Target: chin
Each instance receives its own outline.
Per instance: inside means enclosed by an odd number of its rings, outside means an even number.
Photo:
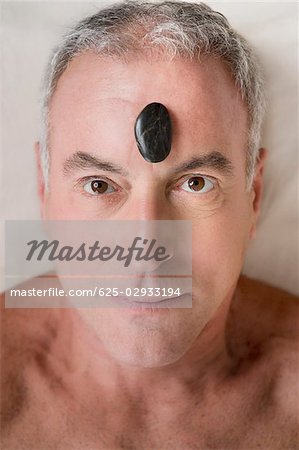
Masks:
[[[85,322],[94,332],[97,339],[108,358],[111,357],[116,362],[142,368],[157,368],[173,364],[182,358],[190,349],[206,323],[198,314],[194,314],[194,310],[189,309],[175,309],[162,311],[152,314],[143,314],[120,311],[110,309],[87,311],[84,315]]]
[[[129,365],[142,368],[156,368],[170,365],[181,359],[189,350],[197,336],[194,330],[190,332],[190,328],[182,331],[182,328],[176,328],[176,330],[171,330],[171,328],[163,327],[155,329],[145,327],[137,332],[133,333],[128,331],[127,333],[119,331],[117,335],[101,337],[102,342],[107,352],[118,362]]]
[[[133,366],[141,368],[156,368],[166,366],[176,362],[184,355],[186,351],[178,350],[171,350],[159,347],[155,348],[150,348],[147,347],[143,349],[139,347],[135,349],[126,349],[122,348],[111,348],[107,349],[113,358],[119,362],[124,364]]]

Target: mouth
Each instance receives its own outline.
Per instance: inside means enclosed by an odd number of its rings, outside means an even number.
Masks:
[[[113,302],[113,307],[123,308],[125,309],[141,311],[146,311],[147,310],[151,312],[165,309],[164,310],[166,311],[173,308],[192,308],[192,293],[185,293],[178,296],[170,297],[155,297],[154,301],[150,298],[145,298],[141,301],[137,300],[133,300],[128,297],[113,297],[112,304]]]

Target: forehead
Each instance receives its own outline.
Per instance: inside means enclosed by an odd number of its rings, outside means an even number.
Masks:
[[[57,145],[70,148],[74,151],[91,149],[99,147],[99,143],[112,153],[118,149],[121,142],[124,147],[128,148],[133,145],[133,131],[136,118],[144,106],[152,102],[158,102],[166,105],[172,118],[174,133],[174,145],[185,149],[187,153],[195,145],[217,145],[221,147],[244,147],[246,143],[247,127],[247,113],[230,74],[222,62],[214,58],[209,58],[201,63],[179,58],[173,60],[141,58],[124,62],[110,58],[102,58],[90,52],[75,58],[60,78],[50,106],[50,120],[51,125],[50,145],[52,150]]]

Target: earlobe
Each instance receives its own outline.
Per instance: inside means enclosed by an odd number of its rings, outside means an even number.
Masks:
[[[256,163],[255,172],[252,188],[251,195],[251,202],[253,214],[253,222],[250,231],[249,236],[252,240],[256,235],[256,226],[258,218],[260,213],[263,193],[264,187],[264,172],[265,162],[268,155],[268,151],[264,148],[260,148]]]
[[[264,187],[264,169],[266,160],[268,155],[268,151],[264,148],[260,148],[256,163],[255,174],[253,182],[253,209],[255,214],[259,215],[261,207],[261,204]]]

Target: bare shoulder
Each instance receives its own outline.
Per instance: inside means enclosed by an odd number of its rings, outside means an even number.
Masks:
[[[5,308],[5,294],[3,293],[0,298],[1,306],[0,310],[1,330],[1,362],[0,360],[1,368],[1,428],[3,432],[8,424],[12,422],[21,412],[24,406],[26,398],[26,383],[24,382],[23,371],[26,357],[25,346],[25,330],[28,320],[22,320],[22,315],[21,310]]]
[[[28,368],[37,367],[38,363],[42,364],[42,358],[47,355],[51,342],[55,336],[56,331],[53,319],[53,313],[43,309],[32,309],[10,308],[5,308],[5,294],[1,294],[0,299],[1,343],[1,389],[0,393],[1,403],[0,407],[1,415],[1,423],[2,431],[6,430],[9,426],[23,416],[24,411],[28,410],[30,378]]]
[[[250,318],[248,322],[248,333],[261,356],[261,361],[266,369],[265,373],[271,378],[273,398],[279,412],[287,420],[294,421],[294,426],[298,430],[299,408],[299,301],[298,297],[286,291],[263,282],[242,276],[238,287],[244,305],[243,314]]]
[[[238,286],[238,290],[241,295],[242,301],[245,306],[245,310],[254,320],[257,333],[269,334],[273,337],[284,339],[290,343],[298,342],[299,336],[299,297],[283,289],[276,287],[264,282],[243,276],[241,276]]]
[[[2,357],[8,356],[12,357],[16,355],[19,361],[26,357],[26,353],[35,343],[39,342],[44,335],[46,330],[49,331],[51,322],[51,315],[48,310],[35,308],[11,308],[5,306],[5,293],[0,294],[0,307],[1,329],[1,343]]]
[[[57,327],[57,322],[62,313],[58,308],[43,308],[36,304],[32,300],[32,307],[21,307],[22,296],[16,298],[21,301],[11,302],[11,297],[9,297],[8,307],[5,301],[5,293],[1,293],[0,298],[1,337],[1,346],[2,352],[8,353],[11,358],[16,357],[18,361],[24,360],[28,357],[28,353],[38,346],[45,346],[50,337],[55,335]],[[30,288],[35,287],[38,277],[22,282],[20,285],[16,286],[17,290],[26,290]]]

